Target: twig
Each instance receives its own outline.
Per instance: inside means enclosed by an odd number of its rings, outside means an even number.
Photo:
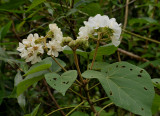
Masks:
[[[121,7],[113,10],[109,12],[105,13],[108,14],[109,14],[119,10],[127,6],[125,5]],[[128,3],[128,5],[133,3],[137,0],[132,0],[132,1]]]
[[[82,102],[69,112],[66,116],[68,116],[79,107],[86,102],[84,101],[82,101]]]
[[[99,83],[96,84],[88,89],[89,91],[95,87],[101,84]]]
[[[49,95],[58,109],[60,109],[60,106],[59,105],[52,94],[50,89],[45,79],[43,79],[44,84],[46,87]],[[61,109],[60,111],[63,116],[65,116],[65,114]]]
[[[99,114],[106,108],[114,103],[109,103],[111,104],[108,104],[101,109],[98,113]]]
[[[124,32],[137,37],[140,38],[150,41],[155,43],[160,44],[160,41],[155,40],[150,38],[144,37],[140,35],[136,34],[126,30],[123,30]]]
[[[87,99],[75,91],[70,88],[68,89],[70,90],[81,98],[85,100]]]
[[[103,97],[105,98],[101,98],[97,100],[93,101],[93,103],[95,103],[105,99],[108,99],[108,97]]]

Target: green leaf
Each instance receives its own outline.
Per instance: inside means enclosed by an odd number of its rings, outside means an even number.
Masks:
[[[92,70],[96,70],[99,71],[105,67],[105,66],[109,64],[105,62],[94,62],[92,69]],[[91,62],[88,66],[90,68],[92,64]]]
[[[49,73],[45,74],[45,77],[47,82],[51,87],[55,89],[59,92],[63,94],[61,95],[65,95],[65,94],[69,87],[73,84],[77,77],[77,73],[76,70],[69,70],[71,71],[64,72],[61,76],[55,73]]]
[[[37,105],[35,109],[33,110],[31,114],[27,114],[23,116],[36,116],[40,105],[41,104]]]
[[[154,79],[152,79],[152,81],[155,87],[156,87],[160,89],[160,79],[156,78]]]
[[[42,71],[28,75],[26,78],[17,85],[17,89],[16,92],[18,97],[21,93],[22,93],[29,87],[33,84],[37,82],[43,78],[44,78],[44,74],[50,72],[46,70],[45,70],[43,71]]]
[[[49,69],[53,72],[57,72],[61,71],[61,67],[50,57],[49,57],[44,60],[50,60],[52,63],[52,65]],[[61,66],[65,67],[66,66],[65,62],[57,58],[55,58],[61,65]]]
[[[35,64],[26,72],[24,76],[26,76],[30,74],[44,70],[49,69],[51,67],[52,63],[50,60],[45,59],[40,62]]]
[[[73,116],[89,116],[89,115],[83,112],[75,111],[77,112],[74,112],[70,115]]]
[[[108,45],[100,46],[97,51],[97,56],[106,55],[110,55],[114,53],[115,53],[116,49],[117,51],[117,47],[115,47],[115,46],[111,44],[106,44]],[[95,48],[94,50],[90,52],[90,59],[92,59],[95,52]]]
[[[27,12],[34,8],[45,1],[47,0],[33,0],[32,4],[30,6],[27,10],[26,12]]]
[[[103,12],[101,8],[100,4],[96,3],[92,3],[84,5],[79,8],[80,10],[86,13],[90,16],[95,16],[97,14],[103,14]]]
[[[17,99],[18,103],[23,110],[25,110],[26,101],[25,98],[24,94],[22,94],[18,96]],[[14,86],[16,86],[23,80],[21,75],[19,70],[17,74],[15,77],[14,82]]]
[[[153,115],[159,111],[160,111],[160,96],[157,94],[155,94],[155,95],[152,106],[152,113]]]
[[[154,96],[154,90],[153,85],[151,81],[151,79],[149,75],[145,70],[133,65],[126,62],[118,62],[106,66],[101,72],[91,70],[85,71],[82,75],[83,77],[88,78],[96,78],[99,80],[108,96],[114,103],[116,105],[132,112],[143,116],[150,116],[152,115],[151,110],[152,103]]]
[[[0,33],[0,40],[1,40],[5,37],[9,30],[11,26],[12,22],[11,20],[10,22],[3,27],[1,28]]]
[[[77,54],[84,57],[84,58],[88,58],[88,54],[90,53],[80,50],[81,49],[77,49],[76,51],[76,55]],[[64,48],[63,53],[68,54],[73,54],[73,52],[71,48],[67,46],[67,47]]]

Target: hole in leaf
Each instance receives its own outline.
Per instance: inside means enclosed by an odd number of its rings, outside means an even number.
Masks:
[[[144,110],[142,107],[141,110]]]
[[[65,84],[65,82],[62,83]]]
[[[53,80],[57,80],[57,78],[53,78]]]
[[[110,90],[110,95],[112,95],[112,92]]]
[[[142,77],[139,73],[138,77]]]
[[[149,90],[145,87],[144,88],[145,90]]]
[[[144,71],[142,70],[139,72],[142,73]]]
[[[131,72],[133,69],[130,69]]]
[[[118,68],[118,65],[116,65],[116,68]]]
[[[157,81],[156,84],[159,84]]]
[[[125,68],[127,66],[122,66],[120,67]]]
[[[68,84],[70,82],[68,81],[65,83]]]

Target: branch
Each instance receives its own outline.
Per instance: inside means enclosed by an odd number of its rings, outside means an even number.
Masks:
[[[49,95],[58,109],[60,109],[60,106],[59,105],[52,94],[50,89],[45,79],[43,79],[44,84],[46,87]],[[61,110],[60,111],[63,116],[66,116],[64,112]]]

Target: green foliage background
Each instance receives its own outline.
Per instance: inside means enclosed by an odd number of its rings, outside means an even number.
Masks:
[[[89,16],[94,16],[97,14],[107,15],[111,18],[116,18],[117,22],[122,24],[122,29],[125,19],[126,0],[76,0],[72,3],[73,0],[61,0],[63,5],[61,9],[60,0],[1,0],[0,3],[0,69],[0,116],[19,116],[30,113],[34,110],[37,114],[39,116],[46,114],[52,111],[56,108],[49,98],[48,94],[45,87],[41,81],[35,84],[27,90],[24,94],[26,102],[22,101],[21,108],[17,101],[15,93],[14,80],[19,66],[25,73],[28,69],[28,65],[20,58],[19,54],[16,50],[18,43],[22,41],[22,39],[26,38],[29,33],[38,33],[44,36],[48,29],[48,24],[53,23],[57,23],[60,28],[62,29],[64,36],[70,36],[76,39],[75,35],[77,35],[79,27],[83,26],[83,21],[87,20]],[[122,61],[127,61],[130,63],[146,69],[153,79],[159,78],[160,72],[160,40],[159,36],[160,32],[160,2],[157,0],[129,0],[128,11],[127,25],[122,35],[122,41],[119,47],[118,52],[108,54],[105,54],[105,52],[99,53],[106,56],[98,56],[96,60],[99,61],[104,61],[108,63],[118,62],[118,53]],[[77,101],[81,101],[79,97],[77,97],[68,90],[65,97],[58,93],[54,90],[53,92],[56,99],[61,106],[73,106],[77,104],[76,100]],[[155,86],[156,94],[153,104],[152,111],[153,115],[160,115],[160,81],[153,81]],[[115,116],[113,115],[123,116],[129,112],[116,106],[112,106],[102,113],[102,116]],[[66,50],[60,54],[60,59],[64,61],[67,65],[67,69],[75,69],[75,65],[73,63],[73,55]],[[105,92],[100,85],[91,91],[91,95],[96,99],[106,96]],[[76,54],[80,54],[80,65],[82,72],[84,71],[88,61],[85,58],[89,55],[80,51]],[[109,102],[99,102],[97,107],[96,108],[97,110],[101,109],[98,106],[103,106]],[[72,114],[72,116],[86,115],[81,112],[77,112]],[[97,80],[92,80],[91,85],[95,84]],[[39,107],[38,112],[33,109],[37,106]],[[85,109],[82,109],[83,112],[89,113],[89,111]],[[59,111],[54,114],[56,116],[60,116]],[[92,51],[95,46],[91,44]],[[39,102],[42,105],[38,106]],[[76,90],[79,88],[72,88]],[[63,54],[67,53],[68,55]],[[68,109],[65,111],[69,111]]]

